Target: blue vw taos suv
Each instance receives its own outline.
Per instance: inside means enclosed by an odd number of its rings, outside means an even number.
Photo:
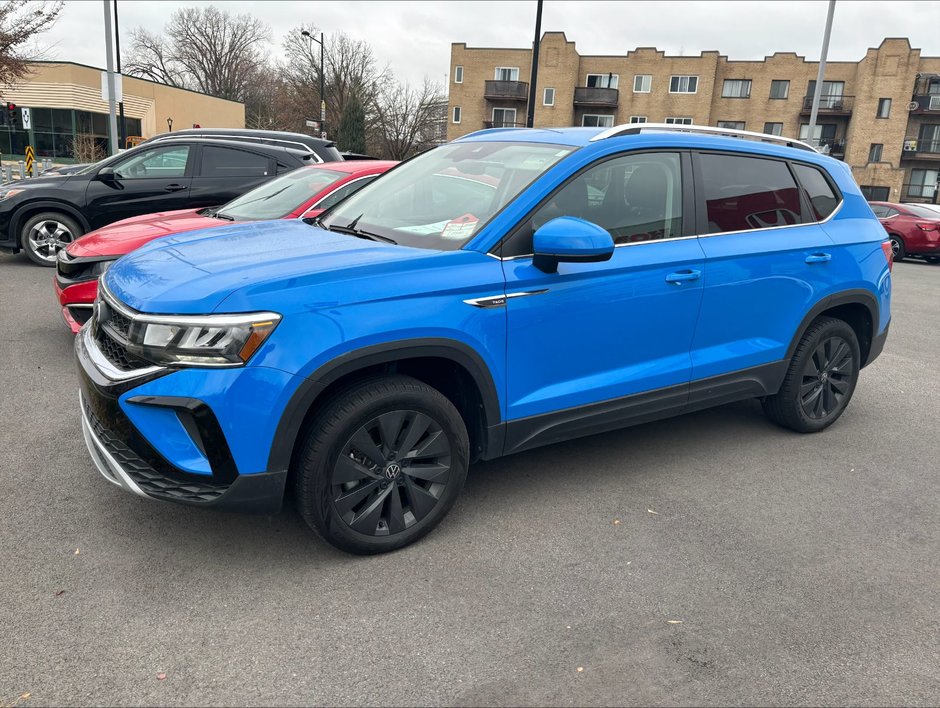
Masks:
[[[145,498],[272,514],[291,489],[301,516],[331,544],[357,554],[397,549],[429,533],[455,503],[471,462],[746,398],[759,398],[771,420],[800,433],[819,432],[837,420],[851,400],[860,372],[884,347],[890,319],[891,255],[886,236],[845,165],[795,140],[740,131],[648,124],[598,128],[484,130],[439,147],[398,166],[313,222],[255,222],[161,239],[119,260],[104,275],[93,316],[77,338],[84,436],[95,465],[109,481]]]

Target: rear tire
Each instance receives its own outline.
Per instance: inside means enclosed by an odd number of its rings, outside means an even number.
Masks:
[[[327,404],[310,425],[298,457],[295,486],[297,507],[302,518],[328,542],[343,551],[359,554],[373,554],[394,550],[414,542],[430,532],[450,510],[466,479],[469,455],[469,441],[464,421],[451,402],[438,391],[411,377],[391,375],[366,380],[341,392]]]
[[[34,215],[27,219],[21,228],[20,235],[21,246],[29,259],[35,264],[46,267],[55,267],[58,252],[84,233],[81,227],[73,218],[59,212],[43,212]]]
[[[777,394],[763,399],[762,404],[766,415],[779,425],[801,433],[814,433],[825,429],[839,418],[850,401],[855,389],[860,369],[860,348],[854,331],[845,321],[829,317],[820,317],[811,324],[801,339],[792,358],[782,385]]]
[[[940,256],[925,256],[925,260],[930,264],[936,264],[940,263]]]
[[[906,256],[906,249],[902,238],[895,234],[889,234],[889,238],[892,248],[894,254],[893,257],[894,262],[901,262]]]

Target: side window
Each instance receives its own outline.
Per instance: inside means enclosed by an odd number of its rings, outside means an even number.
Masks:
[[[163,146],[143,151],[119,163],[114,169],[117,176],[124,179],[163,178],[179,178],[185,175],[190,146]]]
[[[888,207],[886,211],[886,217],[890,218],[899,215],[900,213],[897,209]]]
[[[801,223],[801,206],[798,188],[786,163],[776,160],[732,155],[701,153],[698,157],[701,167],[708,225],[706,233],[718,233],[761,229]]]
[[[348,183],[339,188],[315,204],[312,208],[325,210],[330,208],[363,187],[379,175],[371,175]]]
[[[503,256],[532,254],[533,231],[551,220],[563,216],[573,216],[587,220],[608,230],[616,244],[634,243],[672,238],[683,235],[681,161],[678,153],[631,154],[602,161],[571,180],[538,208],[504,248]]]
[[[814,217],[818,220],[824,220],[834,211],[840,200],[830,184],[819,169],[811,166],[800,164],[794,164],[793,167],[799,181],[807,195],[812,206]]]
[[[199,176],[204,177],[247,177],[266,176],[271,174],[271,162],[267,156],[242,150],[207,145],[202,148],[202,158]]]
[[[887,217],[888,213],[888,208],[882,205],[870,205],[874,214],[879,218],[883,218]]]

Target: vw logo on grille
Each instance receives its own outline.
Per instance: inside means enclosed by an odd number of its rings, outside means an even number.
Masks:
[[[384,473],[387,479],[395,479],[401,472],[401,468],[399,464],[395,463],[390,463],[385,469]]]

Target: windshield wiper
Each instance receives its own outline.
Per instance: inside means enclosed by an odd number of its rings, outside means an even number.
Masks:
[[[361,214],[346,225],[342,226],[332,224],[326,227],[329,230],[339,233],[349,234],[364,239],[384,242],[398,245],[397,242],[391,238],[356,228],[356,226],[363,215]]]
[[[211,214],[212,217],[229,221],[234,221],[234,217],[224,214],[217,211]]]

